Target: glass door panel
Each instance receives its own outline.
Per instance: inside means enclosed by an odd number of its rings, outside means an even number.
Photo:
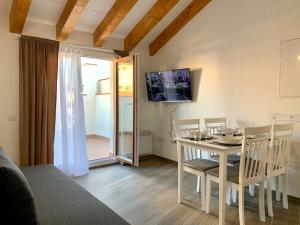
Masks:
[[[117,133],[116,136],[117,137],[116,144],[116,157],[121,161],[131,164],[135,165],[136,147],[136,137],[135,139],[136,131],[136,103],[135,68],[135,56],[132,56],[119,59],[116,64],[116,75],[117,77],[116,82],[117,86],[116,91],[116,96],[117,124],[116,128]]]

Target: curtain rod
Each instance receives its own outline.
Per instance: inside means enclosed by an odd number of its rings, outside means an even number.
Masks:
[[[114,53],[114,51],[109,49],[96,48],[94,47],[86,46],[78,44],[76,44],[64,41],[60,41],[61,44],[64,45],[68,45],[84,49],[94,50],[95,51],[99,51],[111,53]],[[19,34],[15,34],[16,39],[20,38],[22,36]]]

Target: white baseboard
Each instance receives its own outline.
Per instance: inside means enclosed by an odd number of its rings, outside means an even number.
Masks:
[[[108,165],[111,164],[117,163],[119,162],[116,158],[112,157],[113,158],[108,158],[96,160],[89,161],[89,168],[97,167],[102,166]]]

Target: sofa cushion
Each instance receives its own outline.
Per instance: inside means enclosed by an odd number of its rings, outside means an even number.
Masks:
[[[9,159],[0,147],[0,202],[1,208],[0,206],[1,217],[0,215],[1,224],[13,225],[16,224],[29,225],[33,225],[38,224],[33,195],[30,187],[25,177],[18,167]]]
[[[55,167],[51,165],[42,165],[44,166],[24,167],[21,168],[31,187],[35,197],[38,218],[40,225],[117,225],[128,225],[128,223],[112,210],[71,179],[65,175]]]

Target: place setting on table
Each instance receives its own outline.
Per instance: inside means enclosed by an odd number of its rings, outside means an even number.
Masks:
[[[216,133],[211,135],[208,131],[204,130],[200,131],[194,130],[188,131],[187,136],[181,137],[192,141],[210,141],[209,143],[213,144],[231,146],[241,146],[242,144],[242,140],[243,136],[242,129],[238,128],[227,128],[223,127],[225,128],[218,128]]]
[[[244,135],[243,134],[243,128],[219,128],[215,134],[209,134],[209,132],[205,130],[199,131],[194,130],[189,132],[189,135],[181,138],[189,140],[194,141],[205,141],[208,143],[217,145],[230,147],[241,146]],[[254,139],[262,137],[264,137],[260,135],[251,135],[246,138],[250,139]]]

